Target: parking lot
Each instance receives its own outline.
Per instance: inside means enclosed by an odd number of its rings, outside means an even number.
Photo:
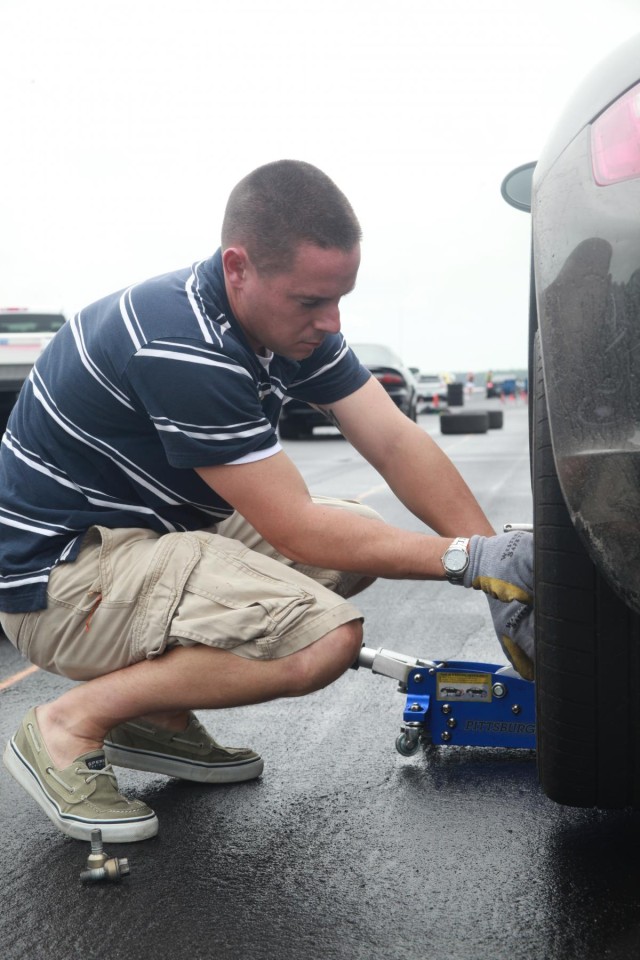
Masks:
[[[561,807],[544,798],[537,784],[534,751],[455,747],[425,747],[407,759],[394,750],[404,703],[393,681],[362,669],[350,672],[330,688],[302,700],[289,700],[200,716],[222,742],[252,745],[265,756],[265,771],[257,782],[211,788],[129,771],[118,772],[121,788],[153,806],[160,820],[159,837],[137,844],[109,846],[109,854],[129,858],[131,874],[118,884],[81,884],[79,877],[90,846],[61,836],[3,769],[0,775],[0,842],[3,853],[0,955],[7,960],[137,958],[291,960],[495,960],[626,960],[640,949],[640,869],[635,851],[640,837],[640,816],[632,813],[605,813]],[[380,581],[360,598],[368,644],[428,659],[502,660],[484,596],[440,583]],[[468,407],[504,409],[504,428],[477,435],[440,435],[438,415],[420,415],[419,424],[439,441],[460,469],[494,525],[531,520],[527,409],[521,401],[504,405],[474,395]],[[314,493],[363,499],[391,522],[419,530],[419,523],[396,501],[382,480],[329,426],[308,440],[284,442]],[[61,693],[69,681],[33,670],[4,639],[0,640],[0,735],[5,743],[28,707]]]

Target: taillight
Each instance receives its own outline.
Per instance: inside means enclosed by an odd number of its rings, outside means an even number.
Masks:
[[[405,381],[402,376],[396,374],[386,373],[380,374],[375,374],[376,378],[380,383],[388,385],[403,385]]]
[[[591,131],[591,148],[593,173],[596,183],[601,186],[609,185],[622,181],[640,177],[640,83],[614,103],[593,123]]]

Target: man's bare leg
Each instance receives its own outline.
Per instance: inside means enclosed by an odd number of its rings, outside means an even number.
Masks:
[[[102,748],[105,735],[110,729],[126,720],[147,716],[166,716],[170,724],[177,723],[192,709],[214,709],[253,704],[284,697],[302,696],[322,688],[337,679],[356,659],[362,643],[362,623],[355,619],[336,629],[302,650],[281,659],[265,660],[245,659],[225,650],[203,646],[176,647],[156,659],[144,661],[75,686],[56,700],[37,708],[38,722],[48,750],[57,767],[63,768],[88,751]]]

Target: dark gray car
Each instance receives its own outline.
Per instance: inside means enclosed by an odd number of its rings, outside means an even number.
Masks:
[[[640,807],[640,36],[636,36],[598,65],[577,90],[552,132],[537,163],[517,168],[503,180],[502,194],[512,205],[532,212],[532,273],[530,307],[530,390],[532,402],[532,478],[534,498],[536,658],[538,769],[547,796],[565,804],[607,808]]]

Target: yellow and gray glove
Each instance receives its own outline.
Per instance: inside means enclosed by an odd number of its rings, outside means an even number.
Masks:
[[[522,677],[529,680],[534,680],[533,567],[533,535],[522,530],[492,537],[472,536],[469,545],[469,564],[463,574],[462,582],[464,586],[483,591],[487,596],[496,634],[509,660]]]

